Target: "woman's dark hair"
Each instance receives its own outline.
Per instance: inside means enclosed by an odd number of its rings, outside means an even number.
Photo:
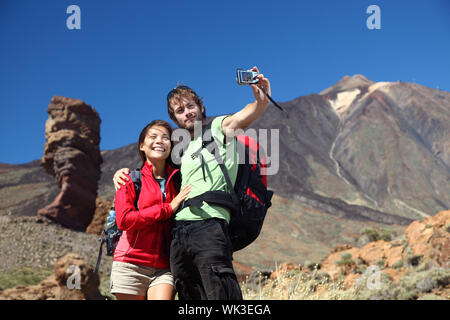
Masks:
[[[163,120],[153,120],[153,121],[146,125],[139,135],[138,148],[139,155],[142,161],[142,166],[144,166],[146,161],[146,156],[144,152],[140,150],[140,148],[144,141],[147,135],[149,129],[155,126],[159,126],[163,127],[167,129],[169,133],[169,138],[170,136],[171,138],[173,129],[169,123]],[[171,160],[171,155],[167,160],[167,161],[173,168],[173,164]],[[171,150],[173,150],[173,143],[171,140]]]

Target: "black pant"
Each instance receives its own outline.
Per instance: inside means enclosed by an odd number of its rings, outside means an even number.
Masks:
[[[180,300],[216,300],[220,299],[225,300],[242,300],[242,295],[241,290],[232,266],[232,249],[227,222],[222,219],[213,218],[199,221],[175,221],[172,233],[172,239],[170,251],[170,261],[171,271],[174,277],[177,291]]]

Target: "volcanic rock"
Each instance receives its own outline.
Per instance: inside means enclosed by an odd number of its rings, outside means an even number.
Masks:
[[[31,286],[17,286],[0,292],[0,300],[103,300],[104,298],[98,289],[100,283],[98,274],[94,273],[92,266],[88,265],[80,255],[74,253],[70,253],[58,259],[55,263],[55,273],[47,278],[37,285]]]
[[[94,215],[91,222],[87,228],[85,232],[98,235],[102,235],[101,234],[105,226],[106,219],[113,204],[111,201],[107,201],[102,199],[101,197],[97,197],[96,204],[95,214]]]
[[[382,272],[390,275],[394,282],[401,275],[405,265],[426,263],[428,268],[447,268],[450,264],[450,234],[447,229],[450,224],[450,210],[442,211],[432,217],[426,218],[422,221],[417,220],[410,224],[404,233],[406,238],[403,242],[396,240],[388,242],[382,240],[371,242],[360,248],[341,247],[343,251],[332,250],[331,254],[321,263],[321,270],[328,273],[333,281],[338,279],[341,274],[346,276],[346,286],[352,284],[357,277],[355,275],[356,268],[366,268],[370,266],[378,265]],[[344,261],[345,254],[351,258]]]
[[[105,299],[101,295],[98,289],[100,282],[98,274],[94,272],[93,266],[88,265],[80,255],[74,253],[70,253],[57,260],[55,264],[55,279],[58,284],[59,289],[56,296],[57,299],[68,300],[98,300]]]
[[[40,163],[48,173],[54,176],[61,190],[53,202],[44,208],[39,210],[38,214],[48,217],[69,228],[84,231],[91,221],[94,214],[98,181],[101,175],[100,166],[102,159],[99,148],[100,136],[100,118],[97,112],[90,106],[79,100],[65,97],[54,96],[51,100],[47,110],[49,114],[45,130],[46,142],[44,148],[44,155]]]
[[[406,229],[405,233],[411,248],[414,254],[426,258],[434,264],[434,265],[448,268],[450,265],[450,234],[447,229],[450,224],[450,210],[440,212],[440,213],[435,216],[429,218],[425,218],[423,222],[419,221],[415,221]]]

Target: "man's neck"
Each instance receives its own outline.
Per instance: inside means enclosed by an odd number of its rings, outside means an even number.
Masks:
[[[203,135],[202,134],[202,128],[205,124],[205,119],[202,119],[200,125],[200,121],[196,121],[196,122],[194,126],[191,130],[188,130],[190,134],[191,140],[192,140],[196,137],[195,134],[197,129],[199,132],[199,136]]]

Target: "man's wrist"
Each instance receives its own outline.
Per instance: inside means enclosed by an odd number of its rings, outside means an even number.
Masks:
[[[264,100],[265,101],[255,101],[256,105],[257,108],[260,109],[266,109],[270,103],[271,102],[268,102]]]

